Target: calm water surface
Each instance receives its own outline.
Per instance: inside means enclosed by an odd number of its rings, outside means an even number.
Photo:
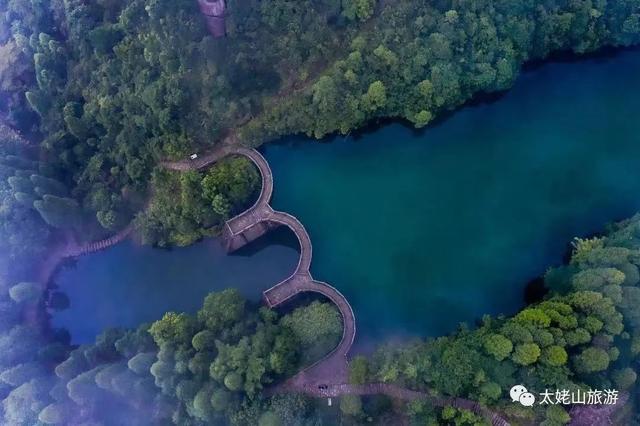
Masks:
[[[527,282],[543,273],[549,265],[559,264],[571,238],[601,230],[606,223],[640,211],[640,83],[640,52],[625,52],[611,58],[545,66],[524,75],[513,90],[495,103],[465,108],[442,123],[419,133],[394,124],[357,138],[338,138],[320,143],[293,137],[264,149],[275,176],[274,207],[297,215],[309,230],[314,246],[313,272],[316,278],[333,284],[348,297],[356,312],[360,342],[407,335],[438,335],[453,330],[460,321],[471,322],[485,314],[513,313],[524,304],[523,291]],[[70,295],[72,308],[55,316],[56,324],[69,327],[75,340],[88,340],[106,325],[131,325],[157,318],[166,310],[196,310],[206,292],[234,285],[256,300],[263,289],[289,274],[298,259],[294,249],[276,244],[246,255],[226,257],[213,241],[185,249],[166,252],[126,244],[79,260],[75,268],[65,269],[56,280]]]
[[[467,108],[436,126],[418,134],[397,124],[388,126],[355,140],[338,138],[327,144],[292,140],[265,148],[275,176],[275,208],[293,213],[307,226],[314,245],[313,274],[342,290],[355,308],[361,338],[402,334],[439,335],[453,330],[460,321],[473,321],[486,313],[513,313],[524,304],[523,291],[528,281],[545,272],[548,266],[560,263],[571,238],[601,230],[607,222],[630,215],[640,209],[640,58],[639,52],[627,52],[608,59],[590,60],[572,64],[550,64],[524,75],[512,91],[495,103]]]
[[[53,325],[68,328],[75,343],[91,342],[106,327],[132,327],[161,318],[165,311],[196,312],[201,306],[204,298],[208,293],[234,287],[251,300],[259,302],[262,291],[289,276],[297,264],[298,253],[289,236],[278,232],[266,239],[256,243],[255,250],[246,250],[229,257],[216,239],[210,239],[189,247],[170,250],[163,250],[138,246],[128,241],[102,252],[85,256],[70,266],[63,268],[57,275],[55,281],[70,298],[71,307],[54,315]]]

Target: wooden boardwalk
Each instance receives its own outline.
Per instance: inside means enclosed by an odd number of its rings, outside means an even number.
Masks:
[[[290,214],[273,210],[269,203],[273,192],[273,176],[267,161],[257,151],[239,146],[232,135],[223,144],[202,157],[192,161],[166,162],[161,163],[165,168],[178,171],[198,170],[205,168],[229,155],[242,155],[252,161],[260,171],[262,179],[262,188],[257,200],[250,208],[226,222],[223,235],[227,250],[231,252],[249,243],[275,227],[286,226],[296,235],[300,246],[300,257],[295,270],[288,278],[263,292],[265,303],[272,308],[280,306],[301,293],[309,292],[321,294],[335,304],[341,314],[343,322],[343,333],[340,342],[329,354],[283,383],[269,389],[268,394],[283,392],[299,392],[318,397],[335,397],[347,394],[364,395],[383,394],[396,399],[407,401],[425,399],[437,406],[452,406],[469,410],[482,416],[495,426],[510,426],[501,416],[476,402],[460,398],[443,397],[403,388],[392,384],[378,383],[354,385],[348,383],[348,367],[347,356],[354,342],[356,331],[355,316],[349,302],[338,290],[326,283],[314,280],[310,272],[313,250],[310,237],[301,222]],[[38,276],[41,283],[46,286],[62,261],[102,250],[119,243],[129,237],[134,228],[132,224],[109,238],[80,246],[70,235],[51,251],[49,256],[41,265]]]
[[[234,251],[253,241],[275,227],[284,226],[288,227],[298,239],[300,250],[300,256],[295,270],[289,277],[267,290],[263,294],[265,302],[270,308],[278,307],[301,293],[309,292],[321,294],[335,304],[341,314],[343,322],[343,332],[341,340],[336,348],[319,361],[300,372],[288,381],[288,386],[296,387],[303,392],[304,388],[346,383],[348,374],[347,356],[355,338],[356,329],[354,313],[346,298],[335,288],[325,283],[314,280],[310,272],[313,250],[311,240],[303,224],[295,217],[287,213],[276,211],[269,205],[273,191],[273,175],[268,163],[258,151],[241,147],[231,136],[219,147],[198,159],[190,161],[170,162],[162,163],[165,168],[179,171],[203,169],[229,155],[242,155],[252,161],[259,170],[262,177],[262,186],[261,191],[254,205],[226,222],[223,233],[223,239],[229,252]]]
[[[78,244],[72,236],[67,235],[65,239],[51,250],[48,256],[40,266],[37,275],[37,280],[44,286],[48,285],[53,275],[61,263],[66,259],[78,257],[104,250],[125,240],[132,232],[134,227],[132,223],[116,234],[106,239],[86,244]]]
[[[300,256],[295,271],[286,279],[263,292],[264,301],[271,308],[278,307],[301,293],[309,292],[321,294],[335,304],[341,314],[343,322],[343,333],[339,344],[328,354],[320,360],[301,371],[287,381],[268,390],[268,394],[283,392],[299,392],[318,397],[334,397],[346,394],[366,395],[384,394],[396,399],[407,401],[425,399],[440,407],[451,406],[472,411],[488,420],[494,426],[509,426],[508,422],[501,416],[476,402],[460,398],[434,396],[428,393],[409,390],[392,384],[378,383],[362,385],[352,385],[348,383],[348,367],[347,356],[354,342],[356,331],[355,315],[348,301],[338,290],[326,283],[314,280],[310,272],[313,250],[311,240],[303,224],[295,217],[287,213],[275,211],[269,204],[273,193],[273,175],[268,163],[259,152],[239,146],[235,137],[231,136],[219,147],[194,161],[167,162],[161,163],[165,168],[180,171],[203,169],[229,155],[241,155],[246,157],[256,165],[262,175],[262,189],[257,201],[248,209],[226,222],[223,233],[223,239],[229,252],[236,250],[263,235],[278,226],[288,226],[297,238],[300,246]]]

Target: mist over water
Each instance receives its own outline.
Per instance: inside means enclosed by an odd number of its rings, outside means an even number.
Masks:
[[[567,64],[549,64],[522,75],[514,89],[494,103],[464,108],[439,124],[418,133],[394,123],[354,139],[338,137],[320,143],[301,138],[290,138],[264,147],[275,176],[274,208],[295,214],[309,230],[314,247],[312,270],[315,278],[330,283],[345,294],[355,309],[360,347],[368,347],[374,340],[439,335],[452,331],[462,321],[473,322],[484,314],[514,313],[524,305],[524,286],[551,266],[560,263],[571,239],[602,230],[606,223],[629,216],[640,209],[640,97],[634,95],[640,88],[640,51],[628,51],[610,57]],[[234,286],[257,302],[262,291],[289,275],[299,258],[294,248],[277,240],[278,244],[266,244],[237,256],[227,256],[213,239],[189,248],[165,251],[136,247],[129,243],[83,258],[57,275],[56,281],[71,299],[71,308],[54,315],[54,325],[70,328],[75,343],[89,341],[105,326],[132,326],[159,318],[167,310],[195,312],[208,292]]]

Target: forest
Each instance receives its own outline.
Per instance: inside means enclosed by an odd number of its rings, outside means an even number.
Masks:
[[[48,328],[37,317],[55,309],[60,296],[38,283],[19,280],[14,269],[4,276],[4,295],[1,302],[0,371],[3,421],[7,424],[67,424],[71,418],[86,425],[97,419],[103,424],[117,424],[134,419],[139,424],[230,424],[234,425],[345,424],[388,424],[393,416],[403,415],[413,424],[485,424],[485,420],[470,412],[450,407],[437,408],[423,400],[399,405],[385,396],[341,396],[339,419],[320,401],[296,394],[266,395],[262,392],[322,356],[338,342],[342,326],[340,316],[332,304],[313,302],[283,314],[248,303],[234,289],[208,295],[195,315],[170,311],[157,321],[134,330],[105,330],[92,345],[71,346],[66,331]],[[562,405],[523,407],[512,403],[507,396],[512,383],[525,383],[533,389],[617,389],[634,397],[624,413],[626,425],[640,422],[634,415],[637,376],[634,368],[640,355],[640,318],[636,309],[640,300],[640,214],[630,219],[610,226],[602,236],[574,240],[571,259],[566,265],[548,270],[543,279],[549,294],[510,317],[485,317],[475,326],[462,325],[453,335],[382,347],[369,357],[357,356],[350,363],[350,380],[353,384],[388,383],[437,395],[465,397],[497,410],[515,423],[563,425],[571,419]]]
[[[523,63],[544,58],[555,52],[589,53],[605,46],[629,46],[638,40],[640,29],[639,1],[548,0],[543,2],[497,0],[420,2],[404,0],[383,3],[372,0],[228,1],[227,38],[214,39],[208,35],[196,1],[41,0],[28,2],[2,0],[0,24],[0,43],[3,53],[0,65],[5,120],[24,134],[38,141],[52,178],[62,181],[87,217],[94,215],[97,229],[112,231],[126,225],[143,207],[150,192],[184,191],[183,208],[164,211],[157,206],[137,218],[148,242],[160,244],[188,244],[198,236],[212,233],[225,215],[213,217],[196,213],[203,201],[212,203],[212,197],[190,195],[195,188],[175,175],[156,171],[159,160],[185,159],[192,153],[209,149],[229,134],[239,135],[242,142],[254,146],[284,135],[303,133],[319,138],[335,132],[347,134],[378,118],[398,118],[420,128],[477,95],[509,89]],[[232,201],[221,195],[216,202],[218,210],[233,209]]]
[[[400,414],[416,424],[483,424],[484,420],[469,412],[418,401],[403,406],[385,397],[342,396],[338,420],[321,402],[299,395],[264,396],[262,392],[327,352],[340,337],[340,316],[329,303],[307,303],[285,314],[249,304],[233,290],[208,295],[198,313],[172,312],[134,330],[105,330],[92,345],[74,346],[67,331],[50,328],[48,317],[66,304],[64,294],[37,280],[40,264],[56,242],[67,236],[88,241],[109,235],[134,220],[142,242],[160,246],[187,245],[218,232],[221,223],[250,203],[259,187],[259,175],[245,159],[231,159],[203,172],[173,173],[158,168],[159,160],[187,158],[191,153],[206,151],[232,133],[250,147],[298,132],[318,138],[334,133],[346,134],[380,118],[396,118],[420,129],[479,94],[508,90],[523,65],[561,51],[579,55],[605,48],[637,44],[640,36],[640,0],[436,0],[431,2],[358,0],[228,0],[227,38],[210,38],[194,0],[0,0],[0,391],[2,424],[20,425],[121,423],[198,425],[385,424]],[[407,388],[472,399],[500,411],[514,422],[562,425],[570,420],[562,406],[524,410],[505,398],[512,383],[525,382],[536,389],[572,386],[578,389],[615,387],[632,393],[635,407],[636,374],[632,368],[640,352],[640,319],[636,308],[640,299],[640,216],[613,225],[604,236],[575,241],[571,262],[546,274],[547,297],[511,317],[483,318],[478,326],[464,326],[452,335],[399,346],[384,346],[371,356],[352,359],[352,383],[394,383]],[[640,423],[629,413],[629,424]]]

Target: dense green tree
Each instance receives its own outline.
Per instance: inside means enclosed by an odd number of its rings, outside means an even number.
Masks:
[[[206,386],[198,391],[193,400],[193,413],[195,418],[204,421],[211,421],[214,415],[214,410],[211,404],[212,390],[211,386]]]
[[[211,404],[214,410],[220,412],[225,411],[228,407],[230,403],[231,399],[231,395],[226,391],[222,389],[218,389],[213,392],[211,399]]]
[[[340,410],[345,414],[352,416],[357,416],[362,414],[362,401],[360,397],[356,395],[343,395],[340,399]]]
[[[623,368],[625,369],[616,370],[612,372],[612,377],[617,389],[622,390],[626,390],[633,386],[636,382],[637,376],[636,372],[630,367]]]
[[[236,289],[229,289],[218,293],[212,293],[205,298],[202,309],[197,314],[198,320],[204,323],[208,330],[216,334],[229,327],[232,323],[240,321],[243,317],[245,309],[245,300]]]
[[[343,13],[348,19],[364,21],[371,17],[373,13],[376,2],[375,0],[342,0]]]
[[[212,233],[215,227],[246,206],[255,194],[260,183],[257,169],[245,158],[233,158],[221,162],[215,165],[204,174],[193,172],[180,174],[161,172],[154,175],[153,184],[156,188],[155,195],[148,209],[139,216],[137,221],[146,242],[163,246],[171,244],[186,245]],[[180,194],[180,198],[176,201],[176,194]]]
[[[368,382],[368,362],[366,357],[360,356],[355,356],[349,364],[349,379],[350,383],[359,385]]]
[[[245,207],[257,193],[260,176],[246,159],[230,159],[202,172],[172,173],[154,167],[160,159],[182,159],[213,147],[229,132],[254,145],[285,134],[304,133],[319,137],[338,131],[345,134],[379,116],[405,118],[420,128],[479,93],[508,89],[525,61],[540,59],[555,51],[591,52],[604,45],[623,46],[639,42],[638,1],[610,2],[377,2],[373,0],[228,1],[228,39],[214,41],[207,33],[195,1],[46,0],[30,1],[0,1],[0,117],[35,138],[43,137],[39,147],[0,127],[0,281],[6,284],[0,303],[0,371],[3,424],[76,423],[160,423],[195,424],[225,415],[233,424],[304,424],[290,407],[309,410],[300,399],[258,399],[260,389],[294,372],[305,359],[304,346],[324,348],[339,335],[339,315],[330,305],[313,305],[280,318],[277,313],[256,310],[232,292],[210,296],[196,316],[174,313],[135,331],[112,330],[99,336],[94,344],[71,348],[61,332],[40,333],[41,309],[53,306],[55,292],[39,307],[14,305],[43,298],[25,281],[55,231],[91,228],[88,219],[111,231],[125,224],[152,192],[151,206],[136,219],[146,242],[159,245],[185,245],[217,232],[222,222]],[[571,264],[547,275],[552,291],[545,300],[510,318],[487,319],[476,329],[462,328],[450,336],[379,351],[368,363],[356,359],[351,372],[356,382],[379,380],[444,394],[459,395],[493,403],[510,384],[529,380],[538,387],[616,385],[626,389],[636,381],[630,361],[638,355],[639,247],[638,217],[612,227],[606,236],[575,242]],[[481,421],[473,413],[448,407],[438,412],[415,402],[410,409],[415,419],[463,424]],[[565,410],[553,407],[534,411],[547,425],[567,422]],[[340,407],[348,417],[370,412],[358,397],[344,397]],[[153,416],[136,413],[147,406]]]
[[[558,405],[551,405],[546,409],[545,414],[545,420],[541,424],[541,426],[550,426],[563,425],[569,423],[571,417],[562,406]]]
[[[487,352],[488,353],[493,356],[499,361],[503,360],[509,356],[513,349],[513,345],[511,341],[505,337],[499,334],[494,334],[487,337],[484,342],[484,347]]]
[[[179,314],[171,312],[165,314],[161,320],[154,323],[148,331],[153,337],[157,344],[161,345],[177,345],[184,344],[191,341],[192,337],[195,332],[196,326],[195,322],[192,318],[185,314]]]
[[[382,81],[374,81],[369,87],[366,93],[363,95],[362,100],[364,108],[370,111],[374,111],[378,109],[383,108],[386,104],[387,100],[386,89]]]
[[[236,372],[229,372],[224,378],[224,383],[227,388],[231,391],[238,391],[242,389],[243,385],[243,380],[241,375]]]
[[[600,371],[606,370],[609,365],[610,358],[606,351],[600,348],[593,347],[589,347],[585,349],[578,355],[574,357],[574,361],[575,367],[578,372],[585,373],[599,372]]]
[[[40,214],[45,222],[49,225],[55,228],[66,229],[71,229],[78,225],[80,220],[80,214],[78,202],[70,198],[63,198],[48,194],[43,196],[42,200],[38,200],[34,202],[34,207]]]
[[[541,361],[549,365],[558,367],[566,364],[568,359],[567,351],[561,346],[557,345],[553,345],[543,349]]]
[[[328,303],[314,302],[304,308],[296,309],[290,314],[283,317],[280,323],[291,330],[298,343],[303,354],[303,362],[313,362],[321,357],[336,346],[340,340],[342,329],[342,321],[340,315],[333,305]]]
[[[514,352],[512,356],[513,361],[519,364],[524,365],[528,365],[533,363],[537,361],[539,357],[541,352],[539,346],[533,343],[524,343],[516,346]]]

